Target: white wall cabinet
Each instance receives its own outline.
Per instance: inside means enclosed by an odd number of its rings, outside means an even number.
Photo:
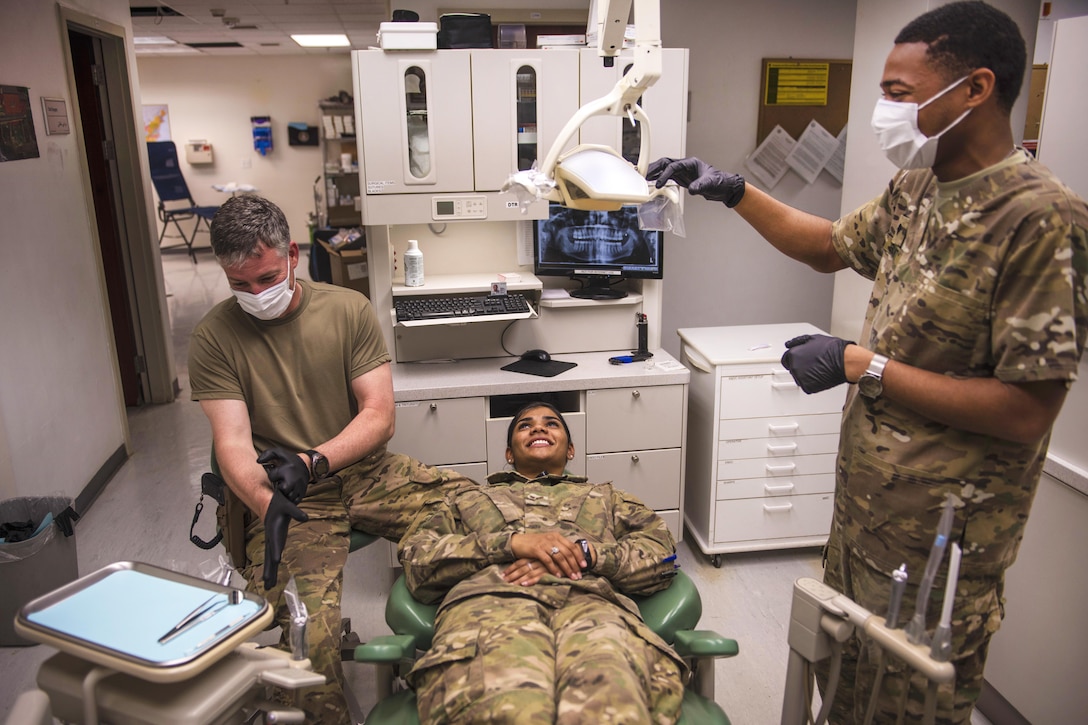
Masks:
[[[807,396],[780,363],[785,341],[802,334],[817,334],[822,332],[808,323],[680,329],[683,361],[692,369],[689,408],[685,520],[700,548],[720,567],[722,553],[821,545],[826,542],[833,508],[836,459],[845,386]]]
[[[597,54],[579,49],[500,49],[385,52],[375,49],[352,52],[357,119],[362,137],[360,166],[363,224],[381,225],[452,221],[510,221],[547,216],[547,203],[534,201],[526,216],[513,196],[499,192],[511,174],[542,160],[567,122],[582,104],[607,94],[630,64],[629,50],[610,68],[603,68]],[[652,154],[682,156],[686,136],[687,49],[664,49],[662,78],[645,93],[644,106],[651,118]],[[620,150],[634,138],[637,159],[637,129],[632,137],[630,122],[615,116],[589,119],[567,144],[568,149],[580,142],[604,144]]]

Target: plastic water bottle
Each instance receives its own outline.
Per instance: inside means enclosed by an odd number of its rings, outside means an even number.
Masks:
[[[410,287],[418,287],[424,285],[424,272],[423,253],[418,249],[418,240],[409,240],[408,244],[408,248],[405,254],[405,286]]]

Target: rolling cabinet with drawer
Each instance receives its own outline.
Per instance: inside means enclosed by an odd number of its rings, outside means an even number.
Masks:
[[[836,459],[845,386],[812,395],[803,393],[780,363],[785,341],[802,334],[818,334],[822,331],[808,324],[787,324],[681,329],[682,357],[692,371],[689,404],[685,521],[701,549],[719,567],[723,553],[821,545],[826,541],[832,512]]]
[[[586,474],[591,482],[611,481],[618,487],[635,495],[664,519],[678,542],[682,539],[683,530],[681,518],[684,494],[684,457],[686,385],[665,385],[591,390],[586,390]]]

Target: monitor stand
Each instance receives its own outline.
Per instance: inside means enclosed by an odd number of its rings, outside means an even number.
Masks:
[[[628,293],[624,290],[610,286],[610,278],[604,277],[591,277],[577,280],[585,285],[581,288],[573,290],[569,293],[571,297],[581,299],[600,300],[621,299],[627,297]],[[622,278],[616,278],[616,282],[622,281]]]

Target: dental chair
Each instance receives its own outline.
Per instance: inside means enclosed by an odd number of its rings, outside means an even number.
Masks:
[[[694,629],[702,614],[701,599],[693,581],[680,570],[669,588],[646,597],[633,597],[646,623],[681,655],[692,669],[692,675],[684,694],[680,725],[730,725],[726,714],[714,701],[714,659],[735,656],[739,651],[737,643],[712,631]],[[379,701],[366,717],[367,725],[416,725],[420,724],[415,693],[404,686],[400,677],[411,669],[417,655],[430,648],[434,632],[434,620],[438,606],[420,603],[412,597],[402,575],[394,582],[385,610],[386,621],[394,634],[377,637],[355,648],[354,660],[378,665],[378,695],[393,692]]]
[[[219,206],[202,206],[197,204],[189,189],[180,168],[175,144],[171,141],[147,142],[151,180],[159,199],[157,209],[159,219],[163,226],[158,242],[161,245],[169,225],[173,224],[184,242],[190,257],[195,264],[196,258],[193,244],[197,232],[201,230],[202,221],[204,230],[210,232],[210,224]],[[195,219],[191,233],[187,234],[179,222]],[[183,202],[185,206],[177,206]]]

